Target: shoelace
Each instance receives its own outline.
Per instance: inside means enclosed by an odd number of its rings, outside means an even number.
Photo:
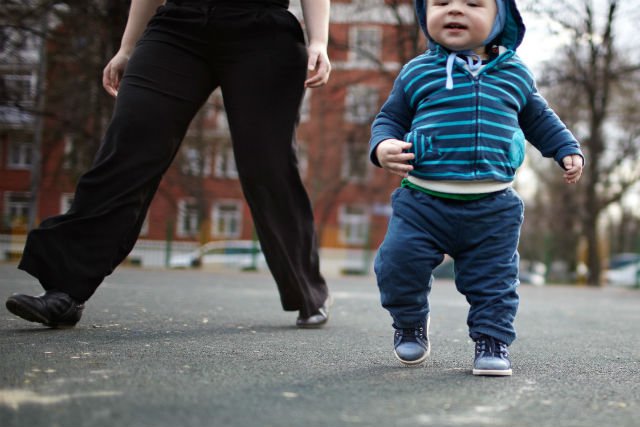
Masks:
[[[453,89],[453,66],[456,59],[459,55],[465,55],[470,70],[475,71],[479,70],[482,65],[482,60],[480,56],[475,53],[471,51],[462,51],[460,52],[451,52],[448,56],[446,66],[446,88],[449,90]]]
[[[396,337],[411,338],[412,338],[417,341],[418,338],[424,339],[424,330],[423,326],[418,328],[407,328],[397,329],[395,333]]]
[[[488,353],[494,356],[502,358],[508,357],[508,352],[506,344],[492,337],[485,336],[479,339],[476,343],[476,354],[484,353]]]

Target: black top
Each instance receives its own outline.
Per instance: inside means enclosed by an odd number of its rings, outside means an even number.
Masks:
[[[232,5],[250,5],[269,4],[283,7],[288,9],[289,5],[289,0],[168,0],[168,2],[180,5],[181,4],[191,4],[191,5],[199,3],[204,4],[209,4],[214,5],[218,4],[223,5],[223,4]]]

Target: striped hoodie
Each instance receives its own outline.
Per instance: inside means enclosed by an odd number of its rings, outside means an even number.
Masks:
[[[412,162],[414,168],[409,175],[423,183],[431,181],[447,181],[451,183],[449,192],[474,192],[462,190],[464,182],[481,181],[506,184],[512,182],[516,171],[524,159],[526,139],[546,157],[552,157],[562,166],[561,159],[570,154],[582,154],[578,142],[537,91],[533,75],[515,52],[524,35],[525,27],[513,0],[505,0],[507,10],[504,28],[498,38],[501,52],[475,74],[466,66],[467,62],[459,57],[455,58],[451,75],[454,84],[450,90],[446,86],[447,74],[446,65],[450,52],[430,39],[426,29],[425,0],[416,0],[416,9],[420,24],[429,41],[429,49],[423,54],[413,59],[401,69],[390,95],[373,122],[370,143],[370,158],[375,165],[380,166],[375,154],[376,146],[384,140],[392,138],[411,142],[415,158]]]

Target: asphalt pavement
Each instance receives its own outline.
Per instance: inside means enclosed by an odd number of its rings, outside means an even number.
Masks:
[[[521,304],[516,324],[519,338],[511,347],[514,375],[502,378],[472,377],[473,343],[468,339],[465,321],[468,306],[451,281],[436,281],[431,298],[431,356],[422,367],[404,367],[393,357],[391,319],[379,304],[378,293],[373,276],[328,277],[334,300],[329,325],[321,330],[298,330],[294,325],[297,312],[282,312],[274,280],[266,273],[177,271],[119,268],[99,289],[87,305],[82,321],[72,330],[52,330],[16,318],[0,306],[0,426],[70,426],[171,426],[278,427],[401,426],[628,427],[640,425],[640,290],[562,286],[520,286]],[[40,293],[37,282],[11,264],[0,264],[0,298],[3,302],[12,292]]]

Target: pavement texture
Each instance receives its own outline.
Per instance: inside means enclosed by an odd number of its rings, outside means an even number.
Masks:
[[[521,304],[516,324],[520,338],[510,347],[514,373],[511,378],[472,377],[473,343],[468,339],[466,325],[467,303],[450,281],[436,281],[431,298],[431,357],[418,368],[403,367],[393,356],[391,319],[381,307],[373,276],[327,278],[334,297],[330,323],[322,330],[298,330],[294,325],[297,312],[282,312],[274,280],[266,273],[175,271],[119,268],[98,290],[86,307],[84,317],[74,330],[51,330],[17,318],[0,308],[0,426],[197,426],[307,426],[432,426],[597,427],[640,426],[640,291],[631,289],[554,286],[520,288]],[[36,281],[10,264],[0,264],[0,298],[4,301],[12,292],[41,293]]]

